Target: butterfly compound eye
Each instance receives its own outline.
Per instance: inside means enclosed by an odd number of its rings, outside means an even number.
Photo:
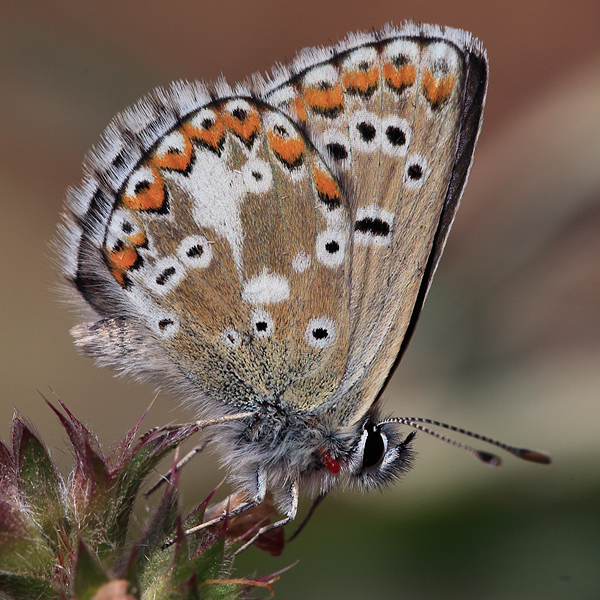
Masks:
[[[362,462],[362,469],[370,469],[379,466],[383,460],[387,449],[387,437],[375,426],[368,426],[365,430],[367,434],[363,451]]]
[[[357,432],[359,438],[350,458],[352,482],[364,489],[377,488],[382,489],[409,470],[412,464],[412,451],[409,445],[412,437],[408,436],[404,439],[398,430],[395,423],[379,422],[377,414],[371,414],[369,419],[360,426]]]

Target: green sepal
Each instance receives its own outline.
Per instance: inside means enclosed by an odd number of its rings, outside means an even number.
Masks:
[[[168,483],[167,488],[158,506],[155,511],[150,524],[145,531],[143,536],[140,540],[139,545],[143,550],[139,557],[138,566],[141,566],[142,561],[150,559],[155,552],[165,553],[162,549],[163,545],[171,540],[175,531],[177,530],[179,518],[179,506],[176,482],[174,484]]]
[[[96,559],[88,549],[81,538],[78,545],[77,556],[73,581],[73,589],[74,595],[77,600],[90,600],[102,585],[108,582],[110,579]]]
[[[169,452],[178,446],[190,436],[197,432],[197,427],[193,425],[174,428],[162,428],[145,435],[132,450],[128,450],[120,456],[111,456],[112,462],[117,464],[112,474],[114,483],[115,505],[112,521],[108,524],[107,535],[112,539],[125,539],[132,510],[140,488],[149,474]]]
[[[63,406],[68,417],[56,412],[69,435],[74,456],[74,468],[66,483],[33,428],[18,417],[14,418],[12,450],[0,442],[0,598],[8,600],[90,600],[96,593],[128,593],[137,600],[198,600],[203,597],[227,600],[246,596],[253,586],[238,579],[226,584],[234,559],[225,547],[224,523],[219,533],[207,532],[186,536],[183,530],[200,523],[212,494],[187,517],[183,527],[179,509],[176,471],[171,472],[169,483],[147,529],[138,542],[132,540],[131,513],[141,487],[165,455],[198,430],[196,424],[155,429],[134,442],[137,426],[108,455],[104,455],[99,441]]]
[[[217,579],[221,575],[230,567],[233,562],[232,557],[225,555],[225,536],[222,532],[211,538],[200,551],[190,558],[190,560],[200,583],[211,579]]]
[[[196,576],[196,571],[194,563],[190,558],[190,549],[188,544],[188,540],[182,528],[180,520],[177,523],[175,549],[171,570],[174,584],[178,585],[190,580],[191,578]]]
[[[31,571],[31,565],[37,565],[37,571],[50,573],[55,560],[55,553],[46,545],[46,540],[33,523],[28,522],[26,515],[7,500],[0,500],[0,570],[14,573]]]
[[[249,589],[248,586],[233,582],[229,583],[213,583],[209,582],[201,587],[201,596],[202,600],[238,600],[247,597],[247,594],[243,594],[245,589]]]
[[[125,579],[128,583],[128,594],[132,595],[137,600],[141,600],[141,591],[142,589],[139,578],[138,563],[138,550],[135,546],[131,552],[131,553],[126,567],[122,575],[122,579]]]
[[[61,422],[69,437],[75,454],[74,474],[69,485],[69,494],[77,514],[83,514],[89,517],[106,509],[107,501],[111,494],[111,479],[107,462],[102,453],[99,441],[90,431],[71,414],[62,402],[61,405],[67,414],[69,418],[66,417],[51,404],[47,402]],[[87,527],[94,528],[95,524],[91,521]]]
[[[16,457],[18,486],[21,500],[33,517],[45,536],[58,548],[61,531],[67,528],[66,514],[61,498],[61,479],[45,447],[35,434],[19,417],[15,416],[13,420],[13,447]]]
[[[0,573],[0,597],[6,600],[31,600],[33,597],[36,600],[57,600],[57,593],[50,581],[42,578],[29,575],[22,575],[18,573],[10,572],[6,572],[2,570]]]
[[[176,588],[176,593],[171,596],[174,600],[200,600],[201,597],[200,592],[195,574],[180,584]]]

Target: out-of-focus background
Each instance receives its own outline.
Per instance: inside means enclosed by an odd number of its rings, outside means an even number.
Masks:
[[[177,79],[214,79],[222,73],[232,83],[292,56],[296,49],[338,41],[349,31],[367,30],[408,18],[469,29],[485,43],[489,53],[491,76],[484,125],[467,191],[413,343],[386,394],[388,408],[398,415],[437,418],[511,442],[549,451],[556,462],[547,468],[507,457],[501,469],[486,468],[467,455],[420,434],[415,444],[420,454],[415,470],[390,492],[365,496],[339,491],[324,503],[305,532],[276,560],[251,549],[238,560],[239,574],[266,574],[301,559],[276,585],[277,598],[377,598],[509,600],[598,599],[600,590],[600,3],[596,0],[453,0],[390,1],[268,0],[205,2],[190,0],[4,1],[0,10],[0,302],[0,434],[6,439],[14,406],[36,424],[62,466],[70,464],[60,428],[38,393],[57,395],[110,445],[135,423],[154,397],[154,389],[120,380],[77,355],[67,330],[78,320],[59,300],[50,247],[66,188],[79,182],[83,154],[95,143],[112,116],[153,88]],[[190,465],[181,484],[186,505],[200,501],[221,477],[210,454]],[[191,418],[165,393],[160,394],[146,419],[147,427]]]

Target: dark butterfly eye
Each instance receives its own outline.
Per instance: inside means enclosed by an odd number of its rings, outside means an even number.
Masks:
[[[378,466],[383,459],[387,448],[387,439],[376,426],[367,426],[366,428],[367,436],[364,447],[362,461],[362,469],[369,469]]]

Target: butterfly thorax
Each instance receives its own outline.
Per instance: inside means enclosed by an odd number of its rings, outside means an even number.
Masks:
[[[318,413],[303,413],[276,402],[265,402],[247,418],[220,426],[218,447],[223,461],[234,480],[252,496],[256,493],[257,472],[262,471],[266,477],[269,489],[283,491],[293,479],[312,495],[326,492],[339,485],[349,485],[364,489],[375,486],[384,487],[411,467],[412,454],[408,445],[404,448],[402,437],[393,425],[378,426],[379,416],[374,409],[356,425],[351,427],[340,426],[335,411]],[[365,468],[365,444],[368,432],[372,433],[376,429],[384,432],[386,448]],[[381,469],[385,458],[388,463]]]

